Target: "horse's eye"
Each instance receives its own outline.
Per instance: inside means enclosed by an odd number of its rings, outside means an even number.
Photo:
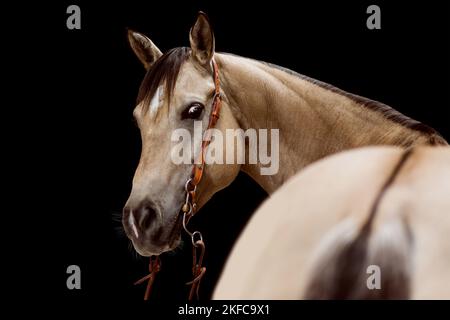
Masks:
[[[204,107],[201,103],[195,102],[188,106],[182,113],[182,119],[198,119],[201,115],[204,108]]]

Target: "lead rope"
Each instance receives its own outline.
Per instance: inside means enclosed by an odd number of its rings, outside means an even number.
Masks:
[[[220,92],[220,84],[217,64],[213,58],[212,63],[215,89],[211,111],[210,120],[206,131],[208,135],[203,138],[199,158],[199,164],[194,164],[191,177],[185,184],[186,200],[182,207],[183,217],[182,222],[184,231],[191,237],[193,249],[193,267],[192,265],[193,280],[185,284],[191,286],[188,298],[191,302],[195,296],[199,300],[199,290],[201,281],[206,271],[206,267],[202,266],[205,252],[205,244],[201,232],[197,231],[191,232],[186,228],[189,221],[195,214],[197,209],[196,200],[196,189],[202,178],[205,165],[204,153],[211,141],[211,128],[214,128],[218,120],[220,111],[222,98]],[[149,274],[140,279],[134,283],[136,285],[148,280],[144,300],[148,300],[156,274],[161,270],[161,264],[159,256],[151,256],[149,264]]]
[[[161,262],[159,256],[152,256],[150,257],[149,268],[149,274],[140,279],[133,284],[137,285],[142,283],[148,280],[146,290],[144,296],[144,300],[148,300],[150,295],[153,284],[157,273],[160,271],[161,267]]]

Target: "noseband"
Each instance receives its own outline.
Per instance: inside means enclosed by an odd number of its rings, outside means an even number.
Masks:
[[[219,118],[222,99],[220,91],[219,69],[216,61],[212,59],[213,76],[215,88],[208,126],[203,137],[200,152],[198,159],[194,164],[190,178],[185,183],[186,200],[181,209],[183,214],[182,223],[185,232],[190,236],[193,247],[193,263],[192,270],[194,279],[186,284],[191,286],[189,296],[189,300],[193,299],[194,295],[199,299],[199,288],[201,280],[206,271],[206,267],[202,266],[205,250],[205,246],[202,235],[199,230],[192,232],[187,229],[187,225],[189,221],[195,214],[197,210],[196,195],[197,186],[201,182],[205,167],[205,152],[211,141],[211,133]],[[152,256],[150,259],[148,275],[135,282],[135,284],[139,284],[148,281],[146,291],[144,296],[144,300],[148,300],[151,290],[153,282],[157,273],[161,268],[161,264],[159,256]]]

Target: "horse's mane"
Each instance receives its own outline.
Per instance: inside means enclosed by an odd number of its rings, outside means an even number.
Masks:
[[[380,102],[347,92],[332,85],[309,77],[298,73],[289,69],[266,62],[258,61],[270,67],[280,70],[321,87],[346,97],[352,100],[361,106],[382,114],[386,118],[412,130],[415,130],[430,135],[434,135],[441,136],[436,130],[431,127],[409,117],[389,106]]]
[[[183,64],[188,58],[190,54],[190,48],[184,47],[178,47],[170,50],[165,53],[157,60],[154,63],[147,72],[140,86],[137,98],[137,104],[143,102],[143,109],[144,113],[148,110],[151,100],[161,83],[165,82],[165,90],[164,90],[166,97],[170,104],[170,98],[173,92],[180,69]]]

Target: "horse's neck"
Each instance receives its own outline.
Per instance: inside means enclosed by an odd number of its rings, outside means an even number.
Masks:
[[[386,144],[411,145],[427,138],[421,132],[415,131],[389,120],[381,113],[364,108],[346,96],[321,87],[311,82],[259,62],[231,55],[218,54],[218,60],[223,77],[222,82],[227,101],[242,129],[255,128],[279,129],[279,170],[276,175],[260,175],[260,164],[252,165],[243,165],[242,170],[247,173],[268,192],[272,192],[303,167],[327,155],[343,150],[365,145]]]

